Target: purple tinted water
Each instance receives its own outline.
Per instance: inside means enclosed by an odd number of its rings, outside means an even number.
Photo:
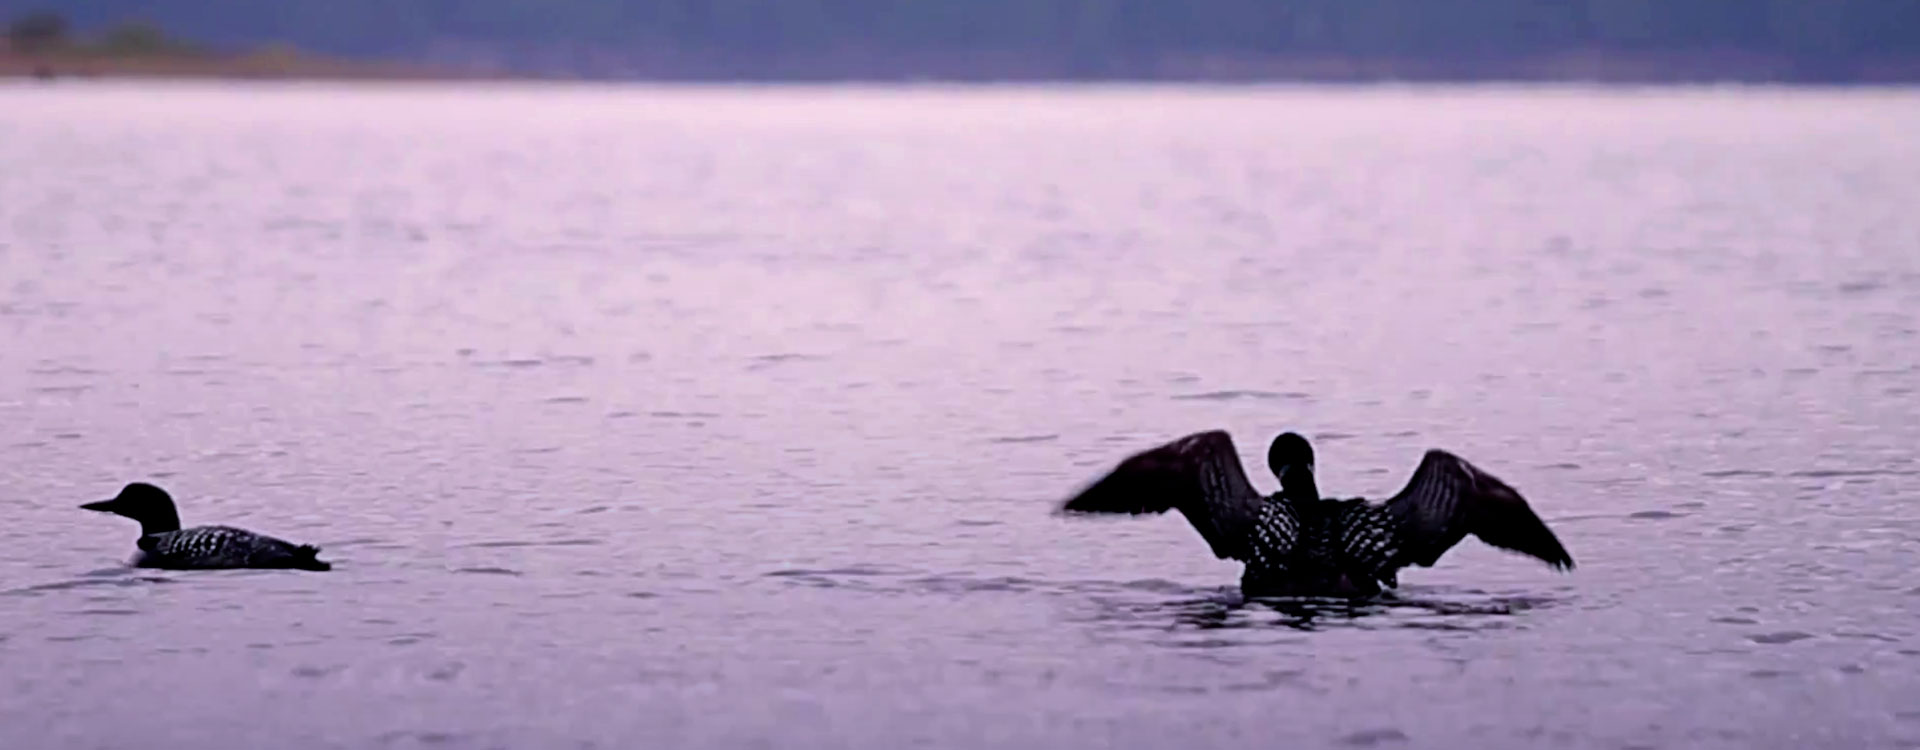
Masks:
[[[1199,747],[1778,748],[1920,744],[1920,461],[1920,217],[1920,95],[1898,91],[1463,89],[936,89],[143,85],[0,86],[0,708],[6,747]],[[1338,495],[1393,493],[1429,446],[1452,449],[1524,490],[1581,563],[1570,576],[1468,541],[1433,568],[1406,571],[1401,603],[1309,609],[1242,603],[1234,564],[1217,560],[1179,516],[1085,522],[1049,516],[1053,504],[1134,450],[1213,426],[1232,429],[1250,466],[1283,428],[1316,438],[1323,486]],[[331,574],[127,570],[135,525],[74,508],[139,478],[173,489],[187,523],[231,523],[326,547]]]

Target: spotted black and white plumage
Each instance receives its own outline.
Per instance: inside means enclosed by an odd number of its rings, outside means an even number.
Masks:
[[[180,569],[243,568],[299,568],[325,570],[327,564],[315,559],[319,548],[306,545],[296,545],[282,540],[227,526],[204,526],[144,536],[136,542],[141,554],[136,564],[142,567]]]
[[[227,526],[205,526],[182,529],[171,497],[154,485],[134,482],[110,500],[86,504],[82,508],[121,515],[142,523],[142,535],[136,542],[139,551],[134,564],[146,568],[183,569],[266,568],[324,571],[330,569],[330,563],[316,559],[320,548],[309,545],[298,545],[275,538]]]
[[[1397,571],[1409,565],[1431,566],[1469,533],[1497,547],[1533,556],[1562,571],[1575,566],[1568,552],[1514,489],[1456,456],[1440,450],[1428,451],[1405,489],[1383,503],[1321,499],[1313,477],[1313,453],[1305,439],[1291,432],[1277,437],[1269,449],[1268,464],[1281,481],[1282,491],[1263,498],[1247,480],[1230,437],[1220,430],[1194,434],[1131,457],[1064,505],[1065,512],[1153,514],[1177,508],[1193,523],[1218,556],[1246,562],[1241,586],[1250,594],[1365,595],[1398,585]]]

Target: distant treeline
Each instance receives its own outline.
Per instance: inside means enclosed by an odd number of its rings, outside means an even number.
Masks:
[[[143,21],[129,20],[114,24],[93,38],[81,38],[74,35],[65,16],[56,12],[42,10],[22,14],[5,23],[5,35],[0,37],[0,51],[22,54],[83,54],[115,57],[138,56],[194,56],[202,53],[194,45],[171,38],[155,25]]]
[[[338,79],[442,79],[459,74],[422,66],[336,59],[306,54],[284,44],[266,44],[247,49],[219,49],[174,37],[152,22],[134,19],[117,22],[86,33],[78,33],[64,13],[44,9],[22,13],[0,24],[0,78],[29,76],[44,79],[71,77],[186,77]]]
[[[1920,68],[1920,0],[64,0],[0,0],[7,16],[40,7],[60,12],[82,27],[102,27],[134,18],[153,19],[183,37],[241,47],[276,41],[334,54],[667,77],[784,77],[818,75],[888,78],[921,75],[996,77],[1174,77],[1323,71],[1330,76],[1433,72],[1438,77],[1483,77],[1538,69],[1542,61],[1635,60],[1681,79],[1693,68],[1749,69],[1788,79],[1846,80]]]

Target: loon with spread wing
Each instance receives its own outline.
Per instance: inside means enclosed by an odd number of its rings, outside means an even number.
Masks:
[[[1307,439],[1290,432],[1278,436],[1269,447],[1268,464],[1282,484],[1280,492],[1264,497],[1252,487],[1228,433],[1208,430],[1129,457],[1107,475],[1064,504],[1062,510],[1072,513],[1143,514],[1178,509],[1208,542],[1216,556],[1246,563],[1241,586],[1248,595],[1371,595],[1397,584],[1397,571],[1411,564],[1429,567],[1470,533],[1490,545],[1538,558],[1557,570],[1572,570],[1575,561],[1515,489],[1455,455],[1441,450],[1428,450],[1405,489],[1381,503],[1321,498],[1313,474],[1315,457]]]

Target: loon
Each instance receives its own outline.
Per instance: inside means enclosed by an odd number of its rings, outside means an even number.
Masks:
[[[1278,436],[1269,447],[1268,464],[1281,483],[1281,491],[1264,498],[1251,486],[1229,434],[1217,430],[1197,433],[1132,456],[1062,506],[1064,513],[1147,514],[1177,509],[1196,527],[1217,557],[1245,562],[1241,588],[1248,596],[1371,596],[1398,586],[1397,571],[1409,565],[1431,566],[1469,533],[1494,546],[1538,558],[1556,570],[1570,571],[1575,561],[1515,489],[1455,455],[1441,450],[1428,450],[1406,487],[1379,505],[1360,499],[1322,499],[1313,477],[1314,455],[1308,440],[1290,431]]]
[[[142,531],[134,564],[139,567],[181,570],[243,568],[330,570],[330,563],[316,559],[321,548],[309,545],[297,545],[278,539],[227,526],[204,526],[182,529],[173,500],[164,490],[147,483],[131,483],[112,499],[80,505],[84,509],[119,515],[141,522]]]

